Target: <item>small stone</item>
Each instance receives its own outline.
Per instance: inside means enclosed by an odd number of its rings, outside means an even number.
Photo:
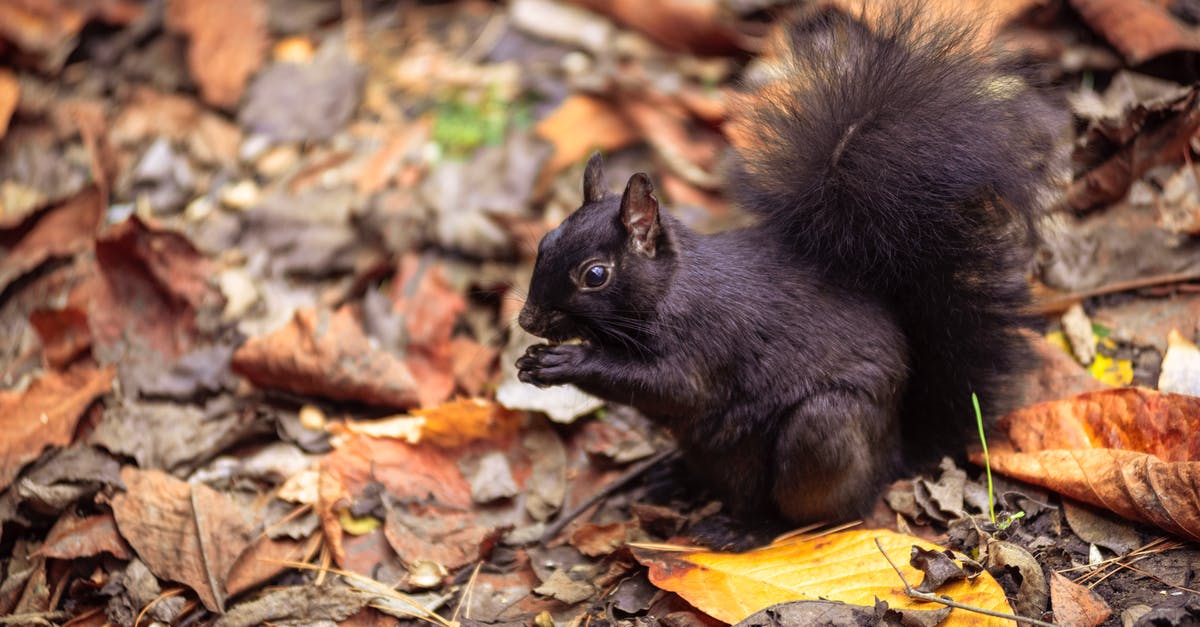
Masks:
[[[316,431],[324,429],[327,419],[323,411],[314,405],[306,404],[301,407],[299,411],[299,421],[302,426],[310,430]]]
[[[206,195],[202,195],[189,202],[185,209],[184,215],[187,220],[193,222],[197,222],[201,221],[210,215],[216,207],[215,204],[210,197]]]
[[[257,287],[248,272],[244,268],[236,267],[221,271],[217,276],[217,283],[226,300],[226,305],[223,311],[223,315],[226,320],[236,320],[242,317],[259,301],[260,295]]]
[[[247,180],[242,180],[232,185],[223,187],[220,193],[221,203],[230,208],[238,210],[247,210],[254,206],[258,201],[261,195],[259,188],[253,181]]]
[[[416,560],[409,568],[407,582],[414,587],[421,589],[429,589],[440,587],[444,579],[448,573],[447,569],[441,564],[427,560]]]
[[[276,43],[272,51],[273,60],[294,63],[307,63],[311,61],[315,53],[315,49],[311,40],[301,36],[292,36],[283,39]]]
[[[266,178],[278,178],[294,167],[299,160],[300,154],[298,148],[293,144],[284,144],[269,149],[258,158],[254,165],[256,172]]]

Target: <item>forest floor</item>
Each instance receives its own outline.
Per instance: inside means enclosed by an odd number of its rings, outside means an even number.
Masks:
[[[0,0],[0,611],[2,624],[285,624],[696,625],[735,623],[772,603],[800,598],[850,601],[849,615],[819,604],[783,606],[746,624],[869,624],[898,618],[873,604],[935,608],[909,598],[885,555],[907,562],[913,544],[954,548],[956,570],[980,562],[986,574],[937,589],[965,604],[1066,625],[1200,625],[1200,389],[1200,187],[1193,163],[1200,146],[1198,18],[1191,4],[1085,0],[1017,0],[984,3],[998,22],[979,36],[1032,66],[1046,97],[1070,117],[1071,180],[1042,233],[1034,284],[1039,364],[1027,377],[1022,406],[993,437],[991,479],[979,465],[953,464],[891,484],[869,519],[850,529],[811,529],[762,551],[740,555],[668,550],[742,528],[669,455],[670,437],[635,412],[565,388],[541,390],[518,382],[513,363],[534,340],[515,325],[539,239],[580,203],[583,163],[593,150],[604,152],[612,181],[648,171],[667,207],[690,227],[709,232],[741,221],[722,193],[721,166],[738,112],[731,96],[768,61],[759,53],[776,23],[840,5],[734,0],[645,3],[550,0],[395,2],[368,0]],[[904,620],[964,625],[993,619],[957,608],[948,617],[914,614]]]

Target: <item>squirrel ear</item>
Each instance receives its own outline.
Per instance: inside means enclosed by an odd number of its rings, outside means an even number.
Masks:
[[[607,192],[607,185],[605,179],[603,168],[603,160],[600,152],[597,151],[592,154],[588,160],[584,175],[584,183],[583,187],[585,204],[595,202],[603,198]]]
[[[654,257],[660,228],[658,200],[652,195],[653,186],[648,176],[643,173],[636,173],[630,179],[623,194],[620,206],[621,221],[630,237],[630,243],[635,251],[648,257]]]

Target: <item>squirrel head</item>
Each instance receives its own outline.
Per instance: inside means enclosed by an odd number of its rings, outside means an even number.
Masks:
[[[597,344],[625,346],[631,349],[642,346],[648,320],[668,286],[676,258],[671,236],[672,224],[660,212],[649,177],[642,173],[633,174],[620,198],[607,192],[601,156],[596,152],[589,160],[585,171],[583,204],[541,240],[527,299],[518,320],[524,330],[552,341],[563,341],[578,338]]]

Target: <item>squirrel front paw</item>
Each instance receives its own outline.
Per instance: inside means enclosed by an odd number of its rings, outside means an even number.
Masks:
[[[580,368],[585,361],[589,350],[584,344],[561,344],[557,345],[539,344],[528,347],[526,354],[517,360],[518,378],[523,382],[542,387],[565,384],[575,382],[581,373]]]

